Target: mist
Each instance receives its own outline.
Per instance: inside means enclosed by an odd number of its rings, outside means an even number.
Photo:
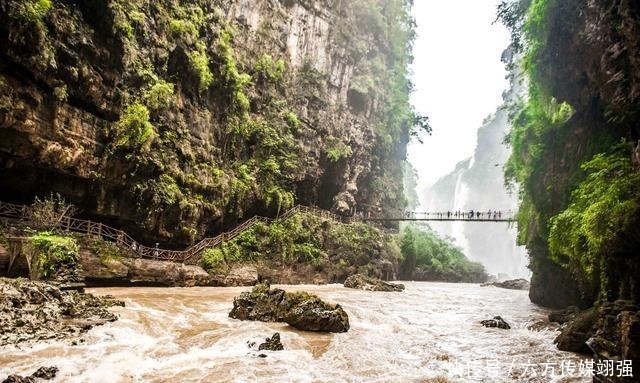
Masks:
[[[418,211],[442,212],[459,210],[464,211],[517,210],[517,195],[508,192],[504,185],[503,166],[509,155],[509,149],[502,143],[505,133],[509,131],[508,115],[501,107],[508,97],[516,97],[507,78],[507,71],[501,58],[510,38],[503,26],[494,23],[497,0],[456,2],[416,2],[414,11],[418,35],[415,45],[414,80],[415,90],[412,101],[417,110],[430,117],[434,135],[425,138],[424,144],[414,143],[409,146],[409,161],[417,173]],[[483,264],[489,273],[504,279],[508,277],[530,277],[525,249],[516,245],[516,224],[465,222],[430,222],[431,228],[450,239],[465,252],[468,258]],[[456,15],[455,23],[443,15]],[[453,24],[464,25],[462,29],[455,28]],[[446,41],[439,37],[443,34],[447,35]]]

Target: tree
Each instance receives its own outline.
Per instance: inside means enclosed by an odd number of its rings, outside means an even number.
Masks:
[[[74,205],[66,202],[64,198],[57,193],[56,194],[51,194],[42,200],[37,197],[29,210],[29,219],[36,230],[45,230],[49,231],[57,228],[65,217],[71,217],[76,214],[77,210]]]

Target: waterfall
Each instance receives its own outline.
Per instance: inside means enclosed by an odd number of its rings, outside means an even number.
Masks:
[[[466,212],[466,204],[468,200],[469,191],[469,187],[462,179],[464,172],[463,170],[457,177],[454,195],[453,206],[453,211],[457,211]],[[464,234],[465,222],[463,221],[453,221],[451,231],[452,235],[456,240],[458,245],[460,246],[467,257],[473,260],[473,256],[470,251],[469,242],[467,238]]]

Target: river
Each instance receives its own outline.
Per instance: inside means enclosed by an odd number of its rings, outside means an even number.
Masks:
[[[105,288],[89,290],[97,294],[110,294],[126,301],[127,308],[115,308],[121,317],[118,321],[90,330],[80,345],[72,346],[69,341],[55,342],[22,348],[6,347],[0,350],[0,378],[12,373],[29,374],[42,365],[55,365],[61,369],[55,382],[388,382],[507,382],[514,381],[537,382],[589,382],[591,378],[580,378],[577,366],[583,362],[577,355],[558,351],[552,343],[555,333],[554,329],[528,330],[529,326],[544,319],[548,312],[530,303],[526,291],[517,291],[467,284],[409,282],[404,293],[369,292],[347,289],[339,285],[311,286],[284,286],[288,291],[305,290],[342,305],[350,316],[351,330],[341,334],[320,334],[297,331],[285,324],[237,321],[227,317],[234,297],[249,288]],[[258,352],[249,348],[247,341],[259,342],[276,331],[280,332],[285,351],[265,352],[267,358],[260,358]],[[478,321],[500,315],[513,326],[511,330],[490,329],[480,326]],[[562,372],[560,366],[576,366],[571,374]],[[554,368],[555,378],[551,377],[550,368]]]

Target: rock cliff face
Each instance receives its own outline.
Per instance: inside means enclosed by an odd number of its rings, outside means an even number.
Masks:
[[[577,0],[563,1],[505,1],[500,8],[501,17],[513,30],[514,45],[523,47],[524,65],[530,81],[528,98],[517,105],[512,116],[513,128],[509,136],[513,151],[506,168],[507,177],[520,185],[519,236],[529,251],[533,273],[530,296],[535,303],[547,306],[596,306],[583,317],[578,317],[570,327],[573,333],[558,339],[560,347],[593,352],[599,359],[632,360],[634,377],[609,378],[597,370],[594,382],[637,381],[638,344],[636,335],[640,297],[640,264],[637,255],[640,244],[640,173],[635,152],[640,134],[640,3],[617,1],[606,2]]]
[[[72,1],[0,0],[0,41],[4,49],[0,58],[0,199],[31,203],[33,196],[58,191],[82,209],[84,215],[122,226],[140,238],[182,245],[207,232],[229,228],[255,213],[273,214],[294,203],[315,204],[345,215],[371,207],[389,209],[403,206],[401,167],[412,126],[417,119],[408,103],[409,86],[406,75],[412,31],[408,0],[308,1],[299,0],[221,1],[214,0],[149,2],[112,0]]]
[[[530,3],[514,2],[504,21],[523,27],[514,29],[514,44],[523,43],[527,74],[530,80],[529,99],[517,106],[512,116],[513,128],[509,135],[513,151],[506,169],[508,178],[519,183],[521,190],[519,226],[520,238],[529,251],[533,273],[531,290],[533,302],[546,306],[559,307],[569,305],[590,306],[600,297],[612,300],[640,296],[638,266],[633,255],[639,247],[637,222],[639,218],[637,186],[637,166],[631,166],[632,146],[640,136],[638,128],[640,97],[638,56],[640,9],[636,3],[615,2],[608,6],[598,2],[573,0],[565,2],[549,1],[525,17]],[[607,164],[620,163],[613,170],[596,161],[605,155]],[[610,187],[588,193],[599,182]],[[588,219],[596,217],[599,224],[587,224]],[[610,227],[611,231],[604,235],[603,227]],[[609,198],[613,199],[610,204],[602,203]]]

